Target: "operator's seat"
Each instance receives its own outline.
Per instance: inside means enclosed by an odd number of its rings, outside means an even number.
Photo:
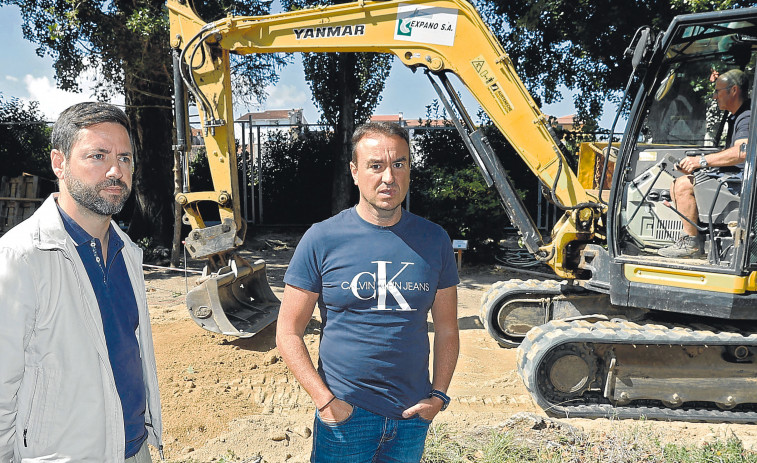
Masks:
[[[740,197],[742,178],[741,172],[726,173],[718,177],[709,175],[705,172],[698,171],[694,173],[695,178],[694,195],[696,200],[699,216],[699,221],[707,225],[709,241],[708,261],[717,265],[724,259],[729,262],[729,251],[732,251],[731,240],[722,241],[719,237],[730,237],[728,230],[729,223],[737,223],[739,218]]]
[[[700,170],[695,173],[695,182],[694,193],[698,210],[700,222],[713,225],[718,224],[727,224],[733,221],[738,221],[738,216],[740,201],[740,195],[742,179],[740,173],[726,174],[721,177],[713,177]]]

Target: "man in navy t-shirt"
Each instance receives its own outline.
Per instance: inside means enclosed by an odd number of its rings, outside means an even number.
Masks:
[[[749,128],[751,113],[750,109],[751,103],[747,97],[749,88],[748,79],[745,73],[736,68],[717,76],[712,97],[717,101],[719,109],[729,112],[726,149],[698,157],[690,156],[683,159],[678,163],[678,169],[687,174],[691,174],[699,168],[715,167],[707,176],[718,178],[725,176],[742,176],[745,165],[745,151],[740,148],[748,142]],[[695,183],[693,174],[677,178],[671,187],[671,195],[679,212],[688,219],[683,221],[683,234],[677,242],[658,250],[660,256],[672,258],[698,258],[703,256],[704,242],[695,225],[698,221],[699,213],[694,193]]]
[[[312,462],[418,462],[421,458],[429,425],[436,414],[450,403],[446,393],[457,361],[459,346],[457,319],[457,285],[459,281],[450,240],[443,228],[400,208],[410,185],[410,157],[407,132],[395,124],[371,123],[358,127],[353,136],[352,176],[360,192],[359,204],[309,228],[299,244],[284,278],[286,284],[277,327],[277,344],[285,362],[316,404]],[[304,332],[318,302],[322,327],[318,366],[314,366],[303,341]],[[433,375],[429,377],[429,343],[427,317],[429,310],[434,324]]]

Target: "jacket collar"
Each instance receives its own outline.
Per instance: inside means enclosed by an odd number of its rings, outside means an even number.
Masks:
[[[59,193],[52,193],[34,214],[38,218],[37,227],[33,232],[33,241],[35,246],[41,250],[64,249],[69,241],[72,245],[76,244],[66,230],[56,202]],[[132,248],[137,248],[136,245],[126,246],[127,243],[131,244],[126,235],[111,220],[111,227],[124,244],[124,249]]]
[[[64,227],[62,219],[58,211],[56,201],[59,193],[53,193],[47,198],[34,215],[38,216],[37,227],[33,232],[33,241],[36,247],[43,250],[50,249],[65,248],[67,242],[70,238]]]

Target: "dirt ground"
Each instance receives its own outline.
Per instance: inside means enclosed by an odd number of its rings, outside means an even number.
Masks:
[[[145,271],[156,351],[164,424],[164,450],[167,461],[188,462],[234,461],[255,463],[306,462],[309,458],[314,407],[308,395],[297,383],[282,361],[275,346],[275,323],[251,338],[243,339],[214,334],[202,329],[190,319],[185,306],[186,289],[193,287],[196,276],[168,270],[150,269]],[[438,415],[435,421],[458,433],[480,432],[482,428],[499,428],[514,415],[522,412],[545,416],[532,402],[515,369],[515,349],[502,349],[488,335],[478,320],[480,297],[493,282],[513,278],[541,278],[536,275],[495,267],[467,267],[464,262],[459,289],[459,318],[461,350],[457,368],[449,392],[453,400],[447,411]],[[757,449],[757,426],[720,424],[651,422],[646,424],[671,441],[698,443],[715,436],[722,437],[735,434],[747,449]],[[280,299],[283,289],[283,276],[299,235],[288,233],[250,239],[243,256],[251,261],[260,258],[266,259],[269,284]],[[568,419],[560,420],[588,433],[600,433],[613,426],[633,426],[633,421]],[[306,335],[306,342],[315,360],[318,346],[318,321],[313,319]]]

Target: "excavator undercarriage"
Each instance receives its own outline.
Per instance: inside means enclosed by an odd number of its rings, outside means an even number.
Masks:
[[[633,322],[620,319],[595,321],[581,320],[549,322],[530,331],[518,350],[518,368],[532,397],[550,416],[561,417],[647,418],[652,419],[757,423],[757,334],[753,323],[738,326],[713,323],[676,324],[649,321]]]
[[[663,315],[643,309],[632,310],[611,305],[608,295],[585,290],[564,281],[531,279],[497,282],[482,298],[482,319],[487,330],[503,347],[518,347],[517,368],[535,401],[551,416],[667,419],[751,423],[757,420],[757,322],[741,321],[731,324],[689,316]]]

